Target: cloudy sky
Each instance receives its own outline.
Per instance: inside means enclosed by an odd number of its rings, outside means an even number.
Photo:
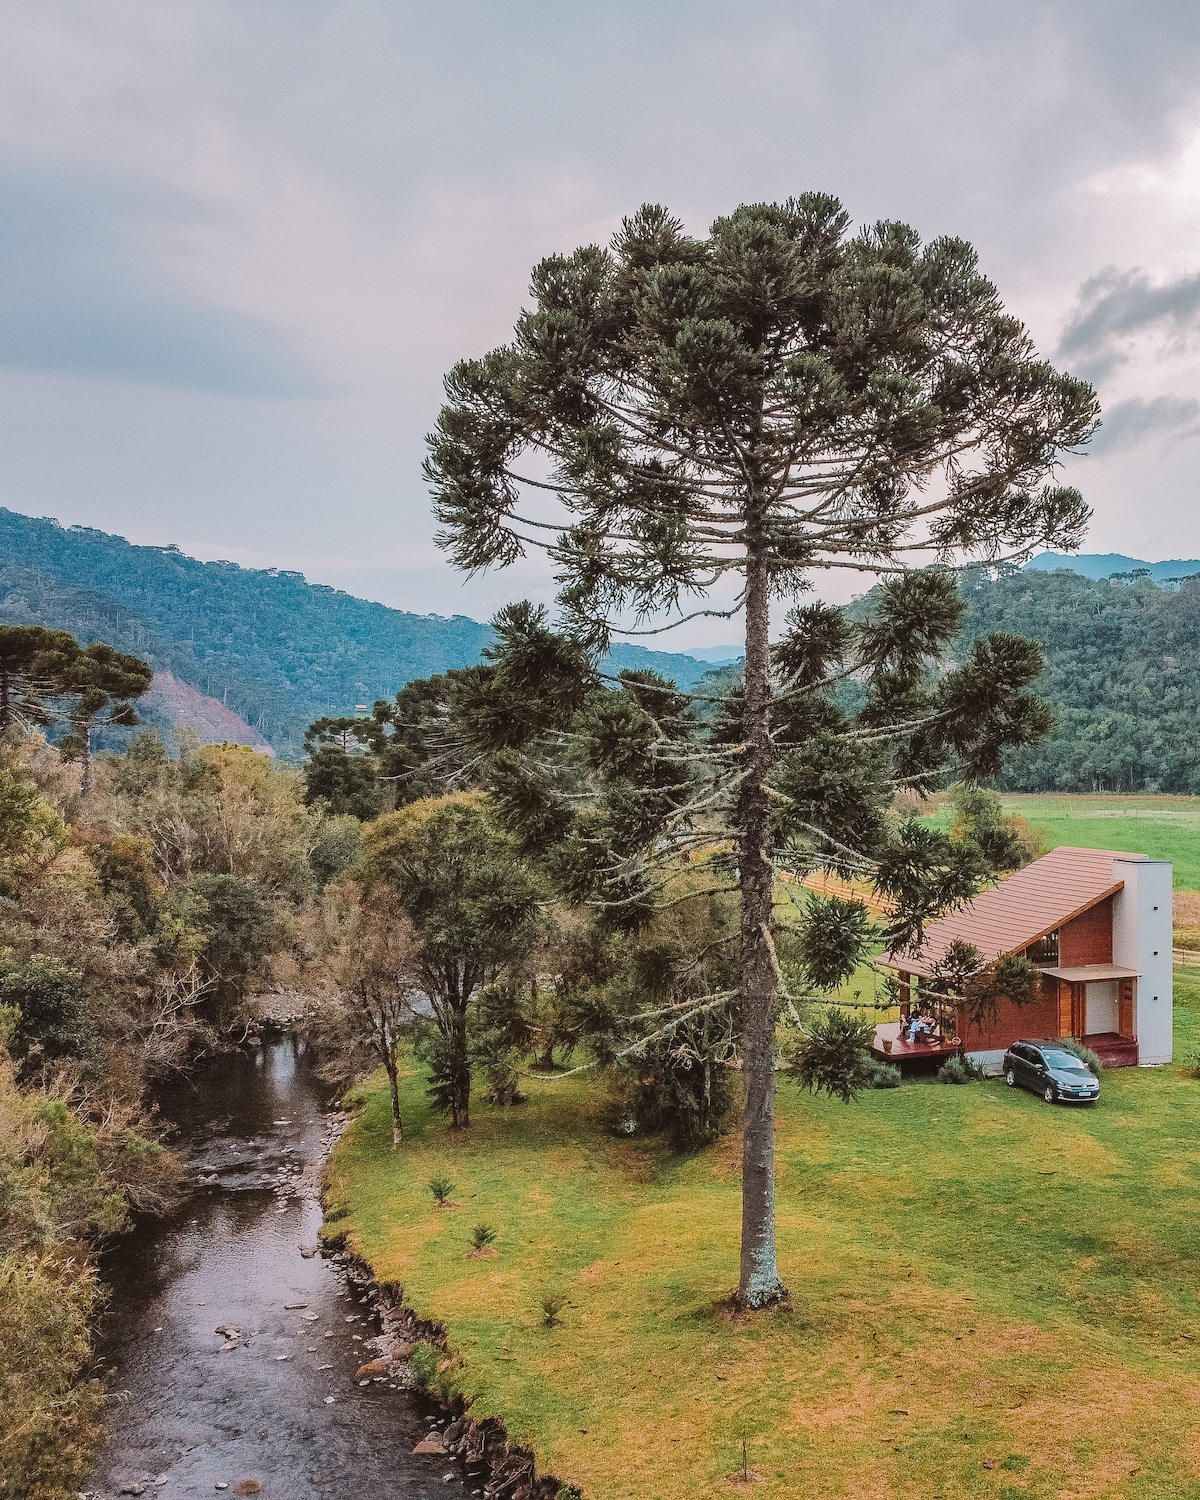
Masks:
[[[1113,0],[778,3],[768,0],[175,0],[0,0],[0,504],[248,565],[299,568],[311,578],[415,611],[483,615],[519,593],[546,594],[545,570],[533,564],[464,585],[436,549],[419,463],[449,365],[506,339],[538,257],[606,237],[639,202],[665,202],[697,232],[733,205],[817,188],[838,193],[858,221],[903,217],[924,234],[963,234],[1047,355],[1099,384],[1106,422],[1092,452],[1067,470],[1096,510],[1088,547],[1152,558],[1200,556],[1196,475],[1200,449],[1200,14],[1193,0]],[[680,632],[678,646],[724,639],[731,627],[711,621]]]

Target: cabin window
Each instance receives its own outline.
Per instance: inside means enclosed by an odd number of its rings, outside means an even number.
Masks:
[[[1056,966],[1059,961],[1059,934],[1056,930],[1047,934],[1028,947],[1026,951],[1026,957],[1035,964],[1045,966]]]

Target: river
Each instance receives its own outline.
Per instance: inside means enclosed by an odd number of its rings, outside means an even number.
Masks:
[[[378,1329],[369,1305],[333,1264],[298,1247],[315,1245],[322,1214],[315,1193],[325,1135],[324,1092],[305,1066],[302,1047],[290,1037],[221,1059],[170,1086],[161,1107],[179,1129],[174,1143],[195,1186],[172,1216],[142,1226],[105,1256],[104,1273],[112,1297],[98,1348],[110,1395],[106,1441],[95,1464],[88,1492],[97,1497],[143,1492],[145,1499],[258,1492],[247,1481],[261,1485],[264,1500],[309,1500],[333,1496],[367,1500],[411,1500],[474,1491],[451,1459],[414,1456],[411,1451],[438,1417],[420,1398],[383,1380],[360,1386],[354,1372],[373,1355],[364,1345]]]

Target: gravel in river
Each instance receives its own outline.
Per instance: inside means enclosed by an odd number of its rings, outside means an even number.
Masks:
[[[315,1245],[322,1215],[315,1191],[327,1128],[321,1087],[308,1075],[299,1046],[289,1038],[217,1061],[171,1087],[162,1110],[180,1126],[176,1145],[196,1186],[174,1216],[141,1228],[105,1257],[105,1272],[112,1299],[99,1350],[110,1394],[107,1437],[86,1492],[97,1497],[140,1492],[150,1499],[259,1492],[268,1500],[350,1497],[361,1500],[420,1500],[427,1496],[480,1491],[445,1458],[414,1456],[411,1451],[437,1417],[416,1395],[380,1381],[359,1385],[354,1372],[373,1357],[369,1341],[378,1329],[370,1308],[324,1258],[303,1256],[299,1247]]]

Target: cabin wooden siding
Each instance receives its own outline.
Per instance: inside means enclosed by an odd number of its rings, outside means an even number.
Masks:
[[[999,1050],[1024,1037],[1060,1036],[1057,982],[1043,975],[1039,996],[1031,1005],[1019,1009],[1003,998],[998,1002],[996,1018],[990,1023],[980,1026],[969,1024],[964,1009],[959,1009],[957,1021],[959,1034],[968,1052]]]
[[[989,1027],[968,1026],[963,1011],[958,1012],[959,1032],[968,1051],[1001,1050],[1022,1037],[1084,1036],[1086,1030],[1084,985],[1070,983],[1043,974],[1039,994],[1033,1005],[1020,1009],[1003,999],[998,1002],[998,1016]],[[1063,924],[1059,931],[1059,967],[1076,967],[1113,963],[1113,896],[1109,896]],[[1121,1035],[1133,1035],[1133,981],[1121,982]]]
[[[1110,895],[1064,924],[1059,930],[1059,957],[1057,966],[1065,968],[1099,964],[1113,964],[1113,909],[1114,897]]]

